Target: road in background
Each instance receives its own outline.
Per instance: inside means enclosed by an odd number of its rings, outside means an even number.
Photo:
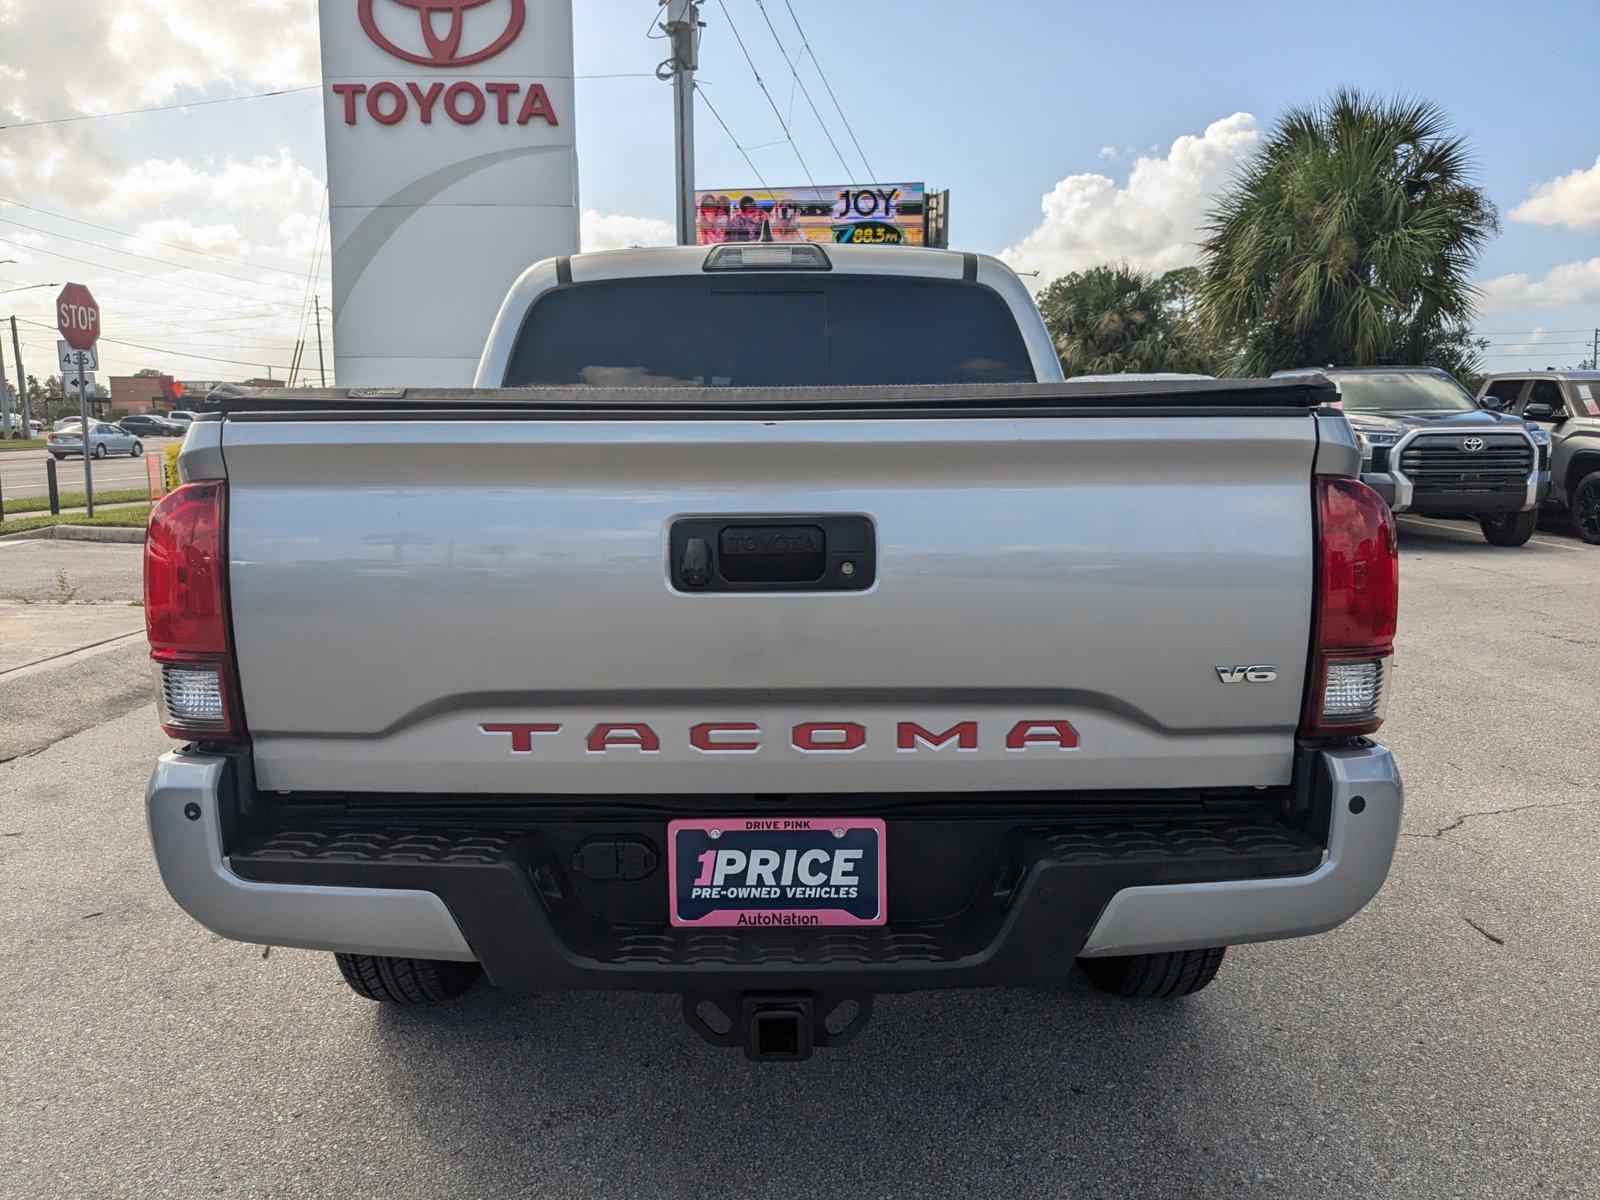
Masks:
[[[1403,591],[1396,688],[1386,730],[1407,782],[1405,827],[1390,882],[1368,910],[1325,937],[1232,949],[1214,986],[1178,1004],[1126,1002],[1076,987],[883,997],[860,1039],[799,1066],[758,1066],[704,1045],[683,1025],[675,997],[616,994],[510,997],[483,987],[441,1010],[385,1011],[348,993],[328,955],[224,943],[183,916],[162,890],[145,838],[142,789],[153,756],[167,748],[149,704],[0,768],[0,1111],[0,1195],[505,1196],[884,1195],[1591,1198],[1600,1193],[1596,949],[1600,944],[1600,693],[1595,689],[1597,548],[1543,533],[1521,550],[1487,547],[1473,525],[1402,521]],[[0,724],[26,719],[0,685]]]
[[[0,485],[7,500],[48,494],[46,463],[50,457],[48,451],[0,451]],[[93,475],[97,495],[106,490],[143,487],[149,482],[144,457],[130,458],[124,454],[94,460]],[[81,457],[74,455],[57,463],[59,488],[62,493],[82,492],[83,472]],[[162,452],[167,445],[181,442],[181,438],[155,437],[141,440],[146,454]]]

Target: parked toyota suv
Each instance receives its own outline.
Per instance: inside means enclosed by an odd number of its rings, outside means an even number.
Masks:
[[[1278,372],[1274,378],[1320,376],[1335,384],[1340,394],[1340,406],[1357,434],[1362,452],[1362,479],[1386,499],[1394,513],[1477,518],[1486,540],[1497,546],[1523,546],[1531,537],[1537,524],[1538,508],[1549,488],[1550,435],[1512,415],[1487,411],[1445,371],[1422,367],[1327,368]]]
[[[178,487],[153,511],[145,548],[146,617],[166,731],[182,745],[160,759],[147,794],[150,831],[166,887],[197,920],[227,938],[332,951],[350,988],[368,999],[404,1005],[454,997],[481,975],[507,990],[632,989],[678,993],[697,1033],[761,1060],[797,1059],[858,1032],[876,993],[996,985],[1062,986],[1077,973],[1117,996],[1176,999],[1209,984],[1230,945],[1319,933],[1356,914],[1383,884],[1401,820],[1401,785],[1391,754],[1374,740],[1388,691],[1398,595],[1395,527],[1383,500],[1359,481],[1356,440],[1322,379],[1064,382],[1045,324],[1013,271],[978,254],[799,243],[617,251],[543,261],[516,282],[489,333],[474,388],[218,390],[186,435]]]
[[[1508,412],[1538,426],[1552,441],[1549,501],[1570,514],[1576,531],[1587,542],[1600,545],[1600,370],[1496,373],[1487,377],[1480,388],[1479,401],[1486,409]]]

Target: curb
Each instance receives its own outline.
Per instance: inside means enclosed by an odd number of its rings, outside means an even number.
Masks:
[[[143,543],[145,534],[144,529],[138,528],[55,525],[0,536],[0,542],[46,539],[107,543]]]

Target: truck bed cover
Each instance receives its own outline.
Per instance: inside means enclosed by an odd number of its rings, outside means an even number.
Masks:
[[[454,388],[252,389],[224,386],[210,392],[198,411],[238,420],[299,419],[314,414],[320,419],[465,419],[521,416],[544,420],[728,420],[950,418],[1012,418],[1119,415],[1164,417],[1199,416],[1302,415],[1338,400],[1337,389],[1323,380],[1221,379],[1206,380],[802,388]]]

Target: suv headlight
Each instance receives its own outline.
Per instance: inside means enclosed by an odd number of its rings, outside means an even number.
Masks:
[[[1398,434],[1375,432],[1357,432],[1356,436],[1364,466],[1370,469],[1380,460],[1386,460],[1388,449],[1394,446],[1400,438]]]
[[[1550,431],[1540,426],[1529,424],[1525,428],[1536,446],[1547,447],[1551,445],[1551,436]]]

